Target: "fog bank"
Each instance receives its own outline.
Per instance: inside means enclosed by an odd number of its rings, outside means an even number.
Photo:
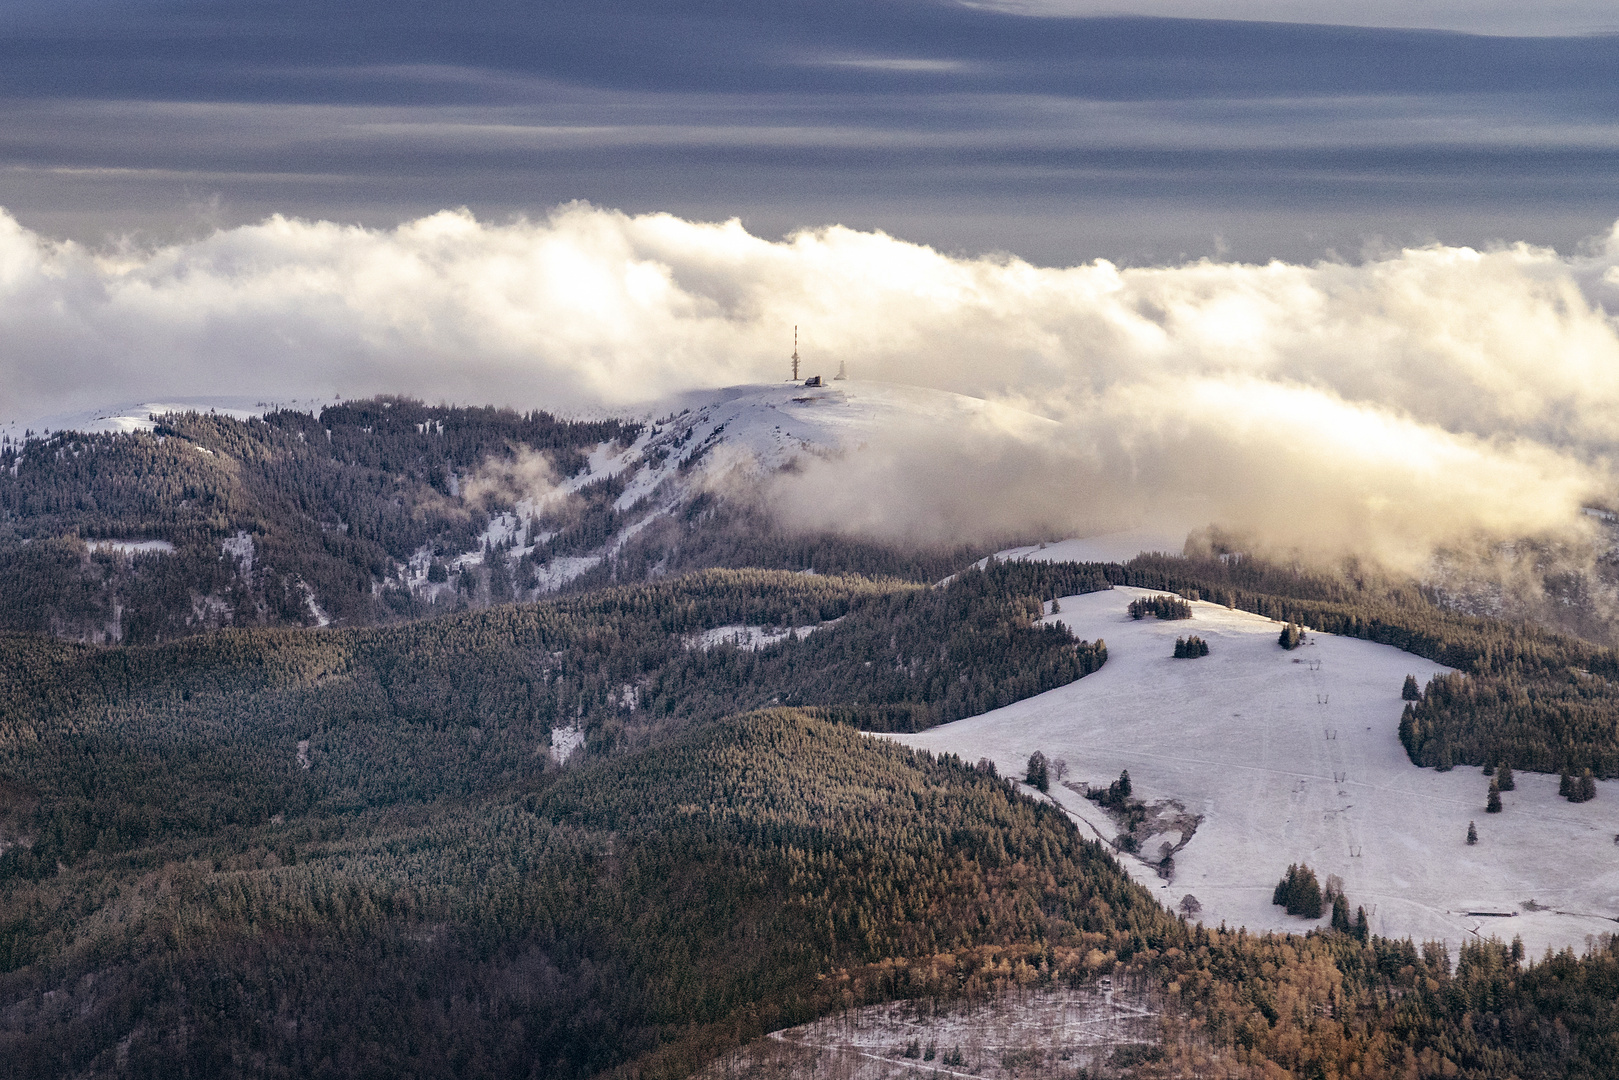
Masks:
[[[1104,262],[1047,270],[1010,258],[953,256],[877,233],[829,227],[771,242],[740,226],[623,214],[576,203],[540,220],[492,224],[447,211],[387,231],[277,218],[172,247],[94,250],[41,237],[0,215],[0,422],[124,398],[172,395],[356,396],[379,392],[580,412],[643,410],[680,391],[784,378],[797,324],[809,374],[830,375],[843,363],[853,376],[988,397],[1055,423],[944,430],[900,422],[838,463],[811,466],[774,492],[789,520],[888,537],[932,539],[1210,522],[1286,545],[1412,562],[1437,544],[1529,535],[1581,536],[1580,502],[1607,496],[1619,429],[1619,231],[1592,240],[1577,258],[1522,245],[1487,251],[1431,246],[1354,263],[1191,264],[1127,270]]]

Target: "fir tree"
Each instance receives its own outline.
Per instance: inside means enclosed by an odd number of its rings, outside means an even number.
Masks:
[[[1560,776],[1559,795],[1566,798],[1572,798],[1574,791],[1574,780],[1566,766],[1561,772]]]
[[[1364,906],[1358,906],[1355,921],[1351,931],[1352,935],[1361,942],[1367,942],[1369,934],[1368,920]]]
[[[1402,698],[1407,701],[1416,701],[1421,699],[1421,690],[1416,680],[1413,675],[1408,674],[1405,678],[1402,690]]]
[[[1501,791],[1511,791],[1515,789],[1515,779],[1509,764],[1503,760],[1497,771],[1497,783]]]
[[[1293,650],[1300,646],[1304,639],[1304,631],[1301,626],[1290,622],[1283,627],[1278,639],[1279,644],[1286,650]]]
[[[1470,820],[1466,836],[1466,843],[1469,845],[1475,845],[1478,841],[1478,836],[1475,823]]]
[[[1027,764],[1026,783],[1042,792],[1049,791],[1049,769],[1047,760],[1043,752],[1036,750],[1030,757]]]
[[[1290,865],[1286,874],[1277,885],[1273,893],[1273,903],[1284,908],[1291,915],[1312,919],[1319,918],[1322,912],[1322,893],[1314,871],[1305,864]]]
[[[1499,813],[1503,810],[1497,782],[1492,778],[1489,786],[1487,798],[1486,813]]]
[[[1594,799],[1596,792],[1594,777],[1590,769],[1584,769],[1579,777],[1570,776],[1568,785],[1569,791],[1566,797],[1571,803],[1582,803]]]
[[[1333,929],[1348,934],[1352,929],[1347,901],[1341,892],[1340,893],[1334,896],[1332,904],[1331,925]]]

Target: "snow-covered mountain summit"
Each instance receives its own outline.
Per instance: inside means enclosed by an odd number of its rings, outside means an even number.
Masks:
[[[687,394],[647,410],[645,428],[631,445],[604,444],[593,453],[585,470],[563,480],[538,499],[520,502],[512,513],[494,519],[488,539],[496,544],[506,537],[517,558],[549,540],[524,522],[543,515],[548,503],[578,495],[604,480],[620,488],[610,507],[617,516],[612,534],[596,549],[555,560],[540,570],[537,581],[541,591],[557,588],[619,555],[626,545],[680,512],[704,493],[768,479],[773,474],[802,464],[805,458],[834,460],[842,455],[881,450],[884,440],[919,430],[959,431],[978,426],[1035,437],[1054,422],[992,401],[932,389],[840,379],[825,385],[798,383],[750,385]]]
[[[712,453],[722,467],[747,463],[762,473],[786,466],[803,453],[824,454],[856,450],[890,432],[925,426],[947,431],[969,425],[991,425],[1004,430],[1031,433],[1054,424],[1050,420],[995,402],[940,390],[894,384],[840,380],[816,387],[799,383],[748,385],[685,396],[651,429],[644,449],[648,461],[658,464],[670,457],[691,464]]]

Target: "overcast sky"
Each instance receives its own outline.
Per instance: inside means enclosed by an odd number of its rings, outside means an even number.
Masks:
[[[278,213],[380,226],[463,205],[487,221],[543,214],[569,199],[632,212],[665,210],[702,221],[738,217],[760,236],[838,222],[966,253],[1009,251],[1046,265],[1072,265],[1101,255],[1138,266],[1209,255],[1240,259],[1346,257],[1413,242],[1533,241],[1569,251],[1619,217],[1619,45],[1612,3],[1386,3],[1160,0],[1135,5],[1072,0],[969,5],[914,0],[623,0],[598,2],[242,0],[11,0],[0,16],[0,204],[38,234],[97,242],[125,233],[146,242],[188,238]],[[1292,22],[1207,21],[1212,14]]]

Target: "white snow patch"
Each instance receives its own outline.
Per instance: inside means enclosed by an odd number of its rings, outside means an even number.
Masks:
[[[171,542],[160,540],[92,540],[85,543],[90,552],[109,551],[128,556],[154,554],[170,554],[176,550]]]
[[[1005,776],[1020,777],[1033,750],[1068,760],[1071,782],[1107,783],[1128,768],[1139,799],[1177,799],[1203,822],[1180,853],[1170,886],[1140,859],[1122,858],[1132,874],[1171,904],[1189,891],[1200,898],[1203,922],[1265,930],[1302,930],[1316,924],[1290,917],[1269,902],[1274,885],[1291,862],[1343,878],[1351,906],[1364,905],[1377,935],[1448,940],[1453,949],[1470,935],[1522,936],[1533,955],[1550,946],[1583,948],[1587,935],[1614,931],[1619,912],[1619,782],[1601,781],[1596,801],[1573,805],[1556,796],[1558,777],[1521,772],[1501,814],[1483,812],[1488,780],[1473,766],[1442,773],[1412,765],[1397,737],[1403,678],[1412,673],[1421,684],[1446,668],[1388,646],[1312,632],[1306,645],[1290,653],[1276,645],[1279,623],[1201,601],[1188,621],[1131,620],[1124,605],[1150,590],[1118,589],[1060,599],[1062,614],[1046,617],[1085,639],[1105,638],[1110,658],[1101,670],[1071,684],[989,713],[917,734],[887,736],[919,748],[993,760]],[[1111,838],[1120,831],[1107,814],[1076,791],[1054,784],[1051,795],[1091,834]],[[1173,640],[1190,632],[1210,641],[1211,655],[1195,660],[1171,659]],[[1468,916],[1484,910],[1520,912],[1510,919]],[[1478,824],[1479,844],[1465,845],[1468,821]],[[1155,855],[1158,836],[1142,852]]]
[[[997,552],[994,557],[1001,561],[1076,562],[1124,563],[1141,554],[1158,552],[1181,555],[1185,544],[1185,534],[1163,529],[1142,528],[1027,546],[1010,548]],[[987,560],[981,560],[978,565],[982,568]]]
[[[827,1018],[777,1032],[726,1055],[697,1075],[705,1080],[743,1076],[769,1076],[792,1080],[831,1075],[849,1080],[882,1080],[893,1077],[960,1077],[964,1080],[1014,1080],[1019,1077],[1073,1076],[1082,1067],[1104,1066],[1113,1051],[1124,1045],[1157,1045],[1162,1038],[1160,1015],[1143,992],[1112,990],[1110,977],[1094,987],[1022,990],[972,1002],[901,1001],[848,1010]],[[918,1057],[904,1056],[914,1042]]]
[[[551,732],[551,754],[560,763],[565,763],[572,754],[582,746],[585,741],[584,729],[570,725],[562,728],[554,728]]]
[[[537,570],[536,579],[539,592],[553,592],[592,569],[603,561],[603,556],[599,555],[578,557],[558,557]]]
[[[281,401],[270,401],[244,396],[178,398],[139,402],[127,402],[48,415],[0,421],[0,431],[16,439],[27,429],[38,435],[44,432],[74,431],[88,433],[126,433],[154,430],[153,416],[182,412],[214,413],[241,420],[259,417],[268,412],[285,409],[314,413],[329,402],[312,399],[292,399]]]
[[[298,764],[302,769],[307,770],[311,768],[311,761],[309,755],[310,739],[303,739],[297,741],[296,748],[296,759]]]
[[[754,651],[780,643],[790,637],[801,639],[821,628],[832,624],[839,620],[829,620],[828,622],[794,627],[767,627],[735,624],[718,627],[685,636],[683,642],[686,648],[707,651],[716,647],[733,647],[747,651]]]
[[[235,535],[221,542],[222,557],[231,559],[238,564],[243,575],[251,573],[256,552],[255,540],[248,532],[239,530]]]
[[[736,467],[760,474],[779,469],[806,453],[825,454],[854,449],[901,421],[948,429],[988,415],[1005,429],[1037,433],[1057,426],[1053,421],[993,402],[938,390],[848,379],[834,385],[813,388],[794,383],[739,386],[686,398],[686,411],[670,417],[647,446],[651,453],[665,448],[670,453],[657,471],[656,481],[678,470],[678,464],[710,445],[711,455],[702,468],[710,473]]]
[[[323,628],[329,626],[332,620],[329,616],[319,605],[313,590],[306,584],[299,582],[305,593],[305,600],[306,608],[318,627]]]

